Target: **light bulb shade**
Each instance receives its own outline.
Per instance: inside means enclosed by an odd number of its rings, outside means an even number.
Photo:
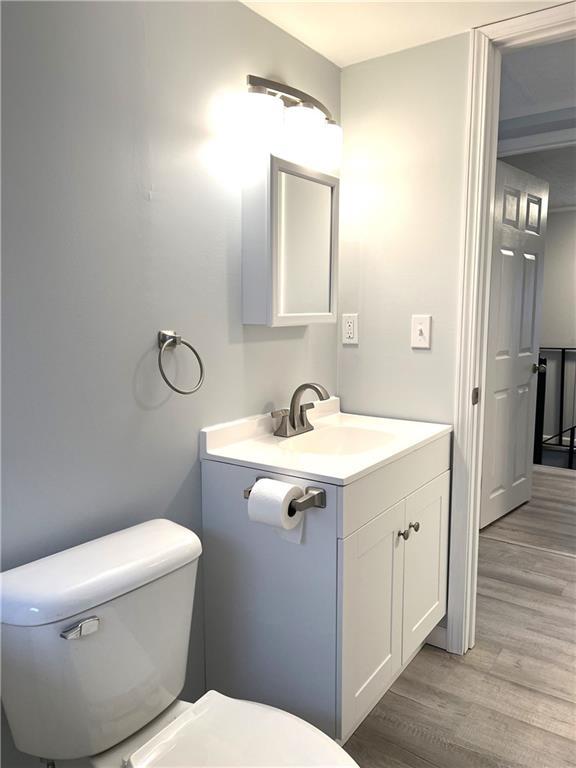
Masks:
[[[338,164],[339,166],[342,151],[343,137],[342,127],[333,121],[327,121],[325,128],[325,142],[329,149],[331,155]]]
[[[303,132],[320,130],[325,121],[324,115],[316,108],[306,104],[299,104],[287,108],[286,113],[286,125],[289,130],[296,132]]]
[[[242,137],[245,150],[249,151],[276,152],[282,135],[284,116],[284,105],[280,98],[264,92],[252,91],[247,94],[245,113],[240,120],[244,125],[239,126],[242,133]]]
[[[331,173],[337,172],[340,168],[342,151],[343,135],[341,126],[334,121],[330,120],[325,123],[320,151],[320,161],[324,170]]]
[[[316,167],[319,149],[321,144],[325,123],[324,115],[317,109],[306,105],[291,106],[285,110],[284,131],[284,137],[281,150],[283,156],[292,162],[306,166]]]

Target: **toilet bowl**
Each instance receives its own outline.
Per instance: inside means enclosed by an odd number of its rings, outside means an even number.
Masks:
[[[199,538],[189,530],[165,520],[153,520],[2,573],[3,704],[16,746],[22,751],[49,760],[81,760],[96,768],[194,768],[202,766],[239,767],[275,766],[312,767],[353,766],[357,765],[333,740],[306,721],[271,706],[232,698],[211,690],[193,704],[179,700],[185,677],[197,565],[202,550]]]

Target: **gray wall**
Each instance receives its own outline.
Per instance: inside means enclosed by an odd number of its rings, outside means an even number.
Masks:
[[[211,110],[213,97],[243,88],[247,72],[282,79],[319,97],[338,115],[340,76],[339,69],[239,3],[5,3],[2,8],[3,276],[3,569],[19,564],[151,518],[166,517],[201,532],[200,468],[197,456],[198,430],[203,426],[286,405],[292,389],[306,379],[321,381],[334,393],[336,382],[335,327],[268,329],[240,325],[240,189],[237,181],[211,167],[203,150],[212,133]],[[169,393],[156,368],[155,334],[159,328],[176,328],[197,345],[206,362],[206,383],[199,393],[188,398]],[[196,696],[203,690],[201,614],[197,609],[187,695]],[[178,354],[178,380],[182,386],[196,374],[183,349]],[[17,759],[4,757],[7,768]]]
[[[343,72],[342,117],[344,132],[344,161],[342,173],[340,311],[359,313],[359,345],[340,349],[340,392],[345,410],[381,415],[453,423],[459,278],[464,233],[467,154],[469,35],[464,34],[345,68]],[[412,314],[432,314],[432,350],[410,349],[410,320]]]
[[[572,347],[576,347],[576,210],[549,212],[546,239],[546,251],[544,265],[542,320],[541,340],[543,345]]]
[[[550,212],[548,218],[543,288],[542,325],[541,338],[543,346],[566,347],[576,347],[576,209],[566,211]],[[548,361],[546,383],[546,399],[544,433],[549,436],[558,432],[560,371],[560,352],[545,351],[544,354]],[[568,352],[566,357],[565,388],[563,423],[567,428],[576,422],[576,352]]]

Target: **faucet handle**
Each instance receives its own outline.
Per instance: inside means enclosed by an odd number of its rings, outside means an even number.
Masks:
[[[284,437],[288,437],[295,433],[290,423],[289,414],[289,409],[280,409],[271,412],[271,416],[274,418],[280,418],[281,420],[279,425],[276,429],[274,433],[275,436]]]

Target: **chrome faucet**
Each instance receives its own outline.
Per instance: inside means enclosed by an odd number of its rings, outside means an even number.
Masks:
[[[313,427],[308,420],[307,411],[314,407],[314,402],[301,404],[302,395],[309,389],[315,392],[320,400],[327,400],[330,396],[326,388],[319,384],[315,383],[304,383],[296,388],[292,396],[289,409],[282,409],[273,411],[271,415],[275,418],[281,418],[280,424],[274,433],[276,436],[285,437],[295,436],[313,430]]]

